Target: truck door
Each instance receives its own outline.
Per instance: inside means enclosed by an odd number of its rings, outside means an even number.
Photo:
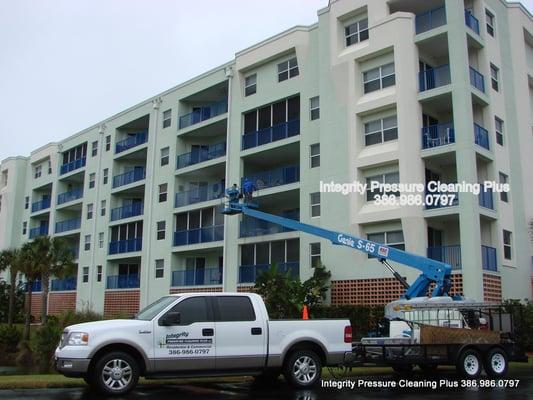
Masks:
[[[255,313],[253,305],[249,297],[245,296],[221,296],[213,297],[215,317],[215,332],[217,344],[216,353],[216,370],[245,369],[260,369],[265,365],[267,337],[266,323],[260,316]]]
[[[212,370],[215,366],[215,327],[212,309],[205,296],[184,298],[164,315],[154,322],[154,355],[155,367],[158,372]],[[169,317],[166,322],[172,321],[172,325],[165,325],[165,317]]]

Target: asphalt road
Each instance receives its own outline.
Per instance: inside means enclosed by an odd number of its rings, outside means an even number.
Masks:
[[[410,399],[449,400],[452,396],[454,400],[522,400],[533,399],[533,378],[528,370],[521,372],[513,372],[508,381],[491,381],[483,378],[477,382],[477,387],[449,387],[468,383],[458,381],[454,374],[443,372],[434,378],[430,379],[423,375],[415,375],[407,377],[388,376],[362,377],[354,377],[338,380],[346,385],[353,384],[355,388],[333,388],[319,387],[312,390],[296,391],[289,388],[283,380],[268,387],[260,387],[251,382],[241,383],[203,383],[184,385],[155,385],[141,386],[125,398],[129,399],[164,400],[176,399],[185,400],[192,399],[196,400],[229,399],[326,400],[381,399],[406,400]],[[75,389],[6,390],[0,392],[0,400],[22,399],[61,400],[103,399],[101,395],[92,393],[88,389],[79,388]],[[363,382],[372,382],[376,385],[406,384],[426,386],[421,388],[370,388],[357,386]],[[512,380],[519,380],[518,387],[478,387],[483,384],[492,384],[509,385]]]

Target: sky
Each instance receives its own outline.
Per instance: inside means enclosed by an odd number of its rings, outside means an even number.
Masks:
[[[17,155],[28,156],[31,151],[45,144],[65,138],[193,77],[233,59],[235,53],[295,25],[308,25],[317,21],[316,11],[328,4],[328,0],[226,0],[19,0],[0,0],[0,160]],[[526,0],[522,2],[533,11],[533,0]]]

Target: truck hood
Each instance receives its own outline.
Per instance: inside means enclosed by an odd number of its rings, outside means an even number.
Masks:
[[[131,319],[118,319],[114,320],[107,320],[90,322],[73,325],[66,327],[65,330],[70,332],[74,331],[79,332],[84,332],[91,333],[89,332],[107,331],[115,329],[151,329],[152,321],[139,320]]]

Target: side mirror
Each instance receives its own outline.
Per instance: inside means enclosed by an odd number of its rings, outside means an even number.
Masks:
[[[179,325],[181,320],[181,316],[180,312],[167,312],[159,321],[159,325],[164,326],[170,326]]]

